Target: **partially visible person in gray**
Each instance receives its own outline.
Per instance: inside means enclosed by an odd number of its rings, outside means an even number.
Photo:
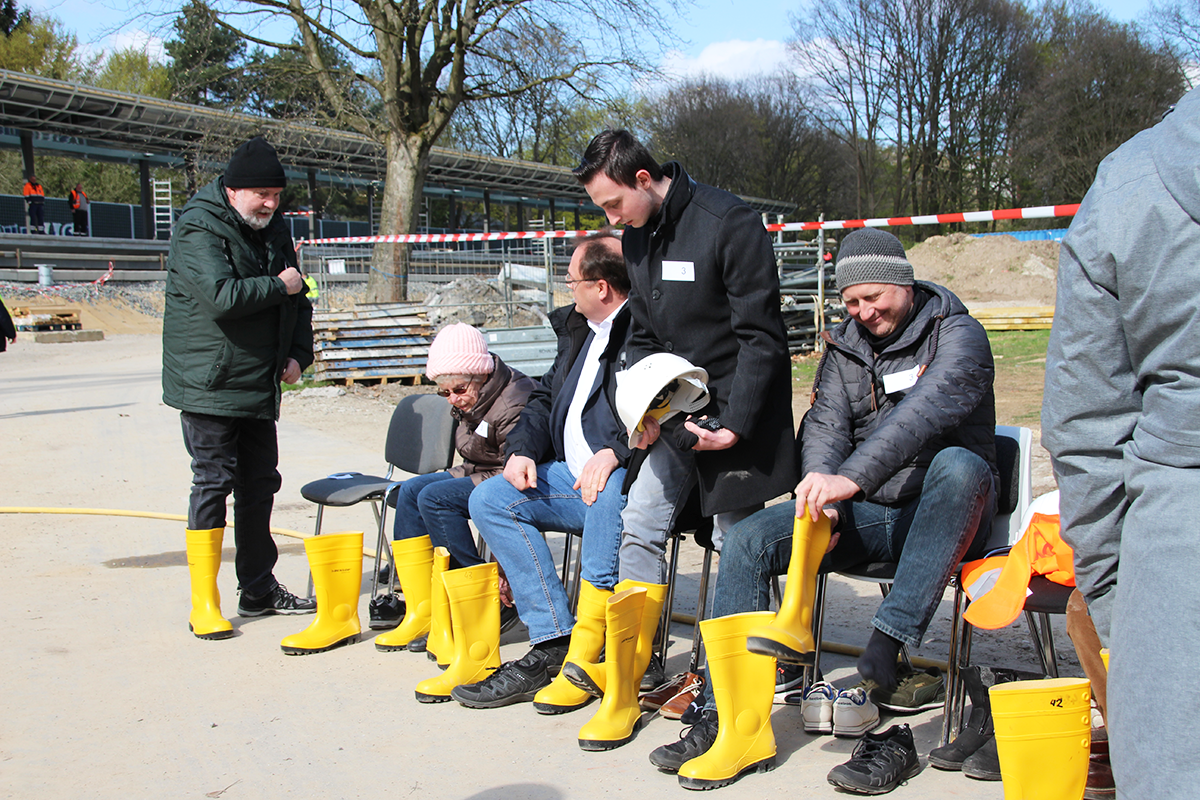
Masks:
[[[1044,444],[1050,452],[1061,495],[1062,537],[1074,548],[1077,585],[1086,600],[1101,641],[1111,650],[1108,696],[1111,759],[1119,798],[1190,798],[1200,783],[1200,761],[1190,734],[1200,702],[1196,666],[1200,661],[1200,523],[1194,511],[1200,488],[1200,250],[1200,92],[1192,91],[1158,125],[1135,136],[1103,162],[1061,247],[1055,320],[1048,351],[1042,423]]]

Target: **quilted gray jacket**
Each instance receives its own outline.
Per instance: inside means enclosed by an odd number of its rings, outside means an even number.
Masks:
[[[861,326],[850,318],[825,336],[828,346],[815,381],[816,397],[800,431],[802,474],[817,472],[848,477],[864,490],[858,499],[892,506],[906,502],[920,494],[926,470],[935,455],[945,447],[960,446],[978,454],[990,465],[996,478],[994,364],[986,332],[954,294],[940,286],[917,280],[914,290],[930,296],[898,339],[875,354]],[[911,387],[888,394],[884,391],[884,376],[924,366],[925,370]]]

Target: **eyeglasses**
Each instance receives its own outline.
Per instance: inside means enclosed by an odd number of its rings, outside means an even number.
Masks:
[[[600,279],[575,279],[567,278],[565,283],[569,290],[573,290],[575,286],[580,283],[595,282]]]
[[[445,389],[439,388],[436,392],[438,396],[445,398],[449,397],[452,394],[458,396],[463,395],[470,391],[474,384],[472,382],[468,382],[455,387],[451,389]]]

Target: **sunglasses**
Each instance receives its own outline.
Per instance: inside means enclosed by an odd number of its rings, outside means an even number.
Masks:
[[[455,387],[451,389],[443,389],[439,388],[436,392],[438,396],[445,398],[449,397],[452,394],[458,396],[464,395],[471,389],[474,384],[470,382],[468,382]]]

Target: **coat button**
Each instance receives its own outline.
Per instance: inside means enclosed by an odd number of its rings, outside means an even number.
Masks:
[[[664,343],[665,350],[670,353],[672,353],[674,349],[673,347],[673,343],[669,341]]]
[[[657,300],[661,298],[661,291],[655,288],[652,292],[652,299]]]

